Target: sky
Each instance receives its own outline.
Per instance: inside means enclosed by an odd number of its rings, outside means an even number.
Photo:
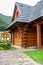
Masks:
[[[13,14],[13,13],[15,2],[18,2],[26,4],[33,6],[38,2],[41,0],[0,0],[0,13],[1,13],[8,16],[12,16]]]

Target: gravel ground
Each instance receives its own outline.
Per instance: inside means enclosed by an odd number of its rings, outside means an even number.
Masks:
[[[4,51],[0,51],[0,65],[34,65],[22,52],[21,50],[8,50]]]
[[[25,51],[25,49],[22,49],[18,50],[8,50],[4,51],[6,50],[0,51],[0,65],[42,65],[34,61],[29,57],[24,54],[23,55],[23,51]],[[28,50],[29,50],[29,49],[28,48]]]

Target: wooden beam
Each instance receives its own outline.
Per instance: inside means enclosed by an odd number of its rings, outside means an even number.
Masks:
[[[37,48],[39,49],[41,45],[41,27],[38,23],[37,25]]]
[[[12,43],[12,31],[11,33],[11,45]]]
[[[11,34],[11,44],[12,42],[12,32]]]

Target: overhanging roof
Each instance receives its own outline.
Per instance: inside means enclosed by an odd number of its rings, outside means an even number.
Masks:
[[[16,2],[16,4],[19,8],[21,12],[21,15],[8,26],[7,28],[14,24],[14,23],[19,21],[20,22],[28,22],[28,23],[42,16],[43,16],[43,0],[41,1],[34,6],[31,6],[20,3]]]

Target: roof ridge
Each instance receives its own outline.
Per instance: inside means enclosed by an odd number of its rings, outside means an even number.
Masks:
[[[39,0],[35,6],[37,6],[39,4],[43,2],[43,0],[40,0],[40,2]]]
[[[22,3],[18,2],[15,3],[18,4],[19,4],[27,6],[33,7],[33,6]]]

